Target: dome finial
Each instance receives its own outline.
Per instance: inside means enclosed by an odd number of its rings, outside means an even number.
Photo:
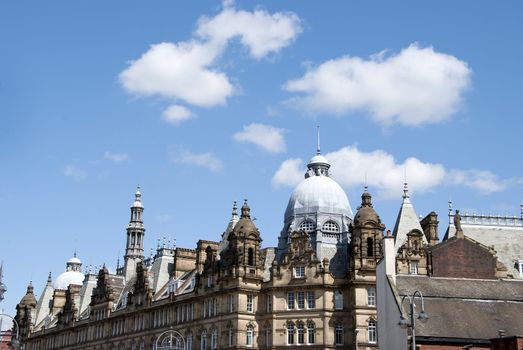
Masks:
[[[405,199],[409,198],[408,182],[404,182],[403,193],[404,191],[403,198]]]
[[[320,147],[320,127],[318,124],[317,129],[317,149],[316,154],[319,155],[321,154]]]

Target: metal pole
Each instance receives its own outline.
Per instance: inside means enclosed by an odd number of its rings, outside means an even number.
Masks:
[[[19,344],[17,345],[21,347],[21,342],[19,340],[19,326],[17,321],[11,316],[7,314],[1,313],[0,312],[0,316],[6,316],[12,319],[14,323],[16,326],[16,334],[15,338],[18,342]]]
[[[412,350],[416,350],[415,328],[415,324],[414,307],[415,306],[414,302],[415,298],[411,298],[413,299],[410,301],[411,322],[412,336]]]

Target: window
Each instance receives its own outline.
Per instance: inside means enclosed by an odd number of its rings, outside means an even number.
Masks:
[[[230,327],[228,331],[228,344],[229,346],[233,346],[234,344],[234,331],[232,327]]]
[[[305,343],[305,331],[303,323],[298,323],[297,327],[298,333],[298,335],[297,344],[301,345]]]
[[[305,307],[305,292],[303,291],[298,291],[297,294],[297,299],[298,309],[304,309]]]
[[[266,326],[264,330],[264,343],[266,346],[270,346],[272,345],[272,341],[271,328],[268,326]]]
[[[369,287],[367,289],[368,305],[371,306],[375,306],[376,304],[376,291],[375,287]]]
[[[216,328],[215,327],[212,331],[211,336],[211,349],[217,349],[218,343],[218,332]]]
[[[207,279],[207,286],[208,288],[212,287],[212,276],[208,276]]]
[[[343,332],[343,325],[341,324],[337,324],[335,327],[335,344],[338,345],[344,345]]]
[[[294,344],[294,326],[292,323],[287,325],[287,344],[290,345]]]
[[[411,261],[410,264],[410,274],[418,274],[418,261]]]
[[[248,326],[247,328],[246,339],[246,345],[249,346],[253,346],[253,342],[254,330],[252,326]]]
[[[266,308],[266,312],[271,312],[272,310],[272,296],[270,295],[266,295],[265,299],[266,303],[265,304]]]
[[[204,329],[201,334],[200,345],[201,350],[206,350],[207,346],[207,333]]]
[[[367,256],[369,257],[373,257],[374,255],[374,249],[373,242],[373,238],[369,237],[367,239]]]
[[[331,221],[328,221],[324,223],[322,227],[322,231],[328,233],[338,233],[340,232],[339,227],[335,222]]]
[[[293,309],[295,308],[294,301],[295,301],[294,296],[294,292],[288,292],[287,295],[287,308],[289,309]]]
[[[247,311],[249,312],[253,312],[253,295],[251,294],[247,294]]]
[[[342,310],[343,308],[343,295],[342,291],[338,290],[337,289],[334,293],[334,299],[335,309],[338,310]]]
[[[248,265],[254,265],[254,252],[253,248],[249,248],[248,251]]]
[[[314,222],[310,220],[307,220],[300,225],[299,229],[304,231],[308,233],[312,232],[315,230],[316,226]]]
[[[315,342],[315,326],[313,322],[311,321],[310,320],[307,324],[308,343],[309,344],[314,344]]]
[[[296,266],[295,269],[295,277],[298,278],[304,278],[305,276],[305,266]]]
[[[309,290],[308,292],[307,290],[307,300],[308,308],[310,309],[314,309],[315,307],[315,295],[314,291]]]
[[[232,312],[233,312],[234,308],[233,299],[233,295],[228,295],[227,298],[227,308],[229,313]]]
[[[192,333],[188,333],[190,334],[187,334],[186,339],[186,350],[192,350],[193,344],[193,342]]]
[[[371,343],[376,343],[377,341],[376,321],[372,320],[368,322],[368,342]]]

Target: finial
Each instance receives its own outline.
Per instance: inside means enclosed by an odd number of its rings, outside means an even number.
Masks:
[[[120,260],[118,255],[117,262],[117,271],[120,267]]]
[[[163,238],[162,248],[165,248],[166,246],[166,238],[164,235]]]
[[[318,124],[317,129],[317,149],[316,154],[319,155],[321,154],[320,147],[320,127]]]
[[[521,218],[523,218],[523,204],[520,205]]]
[[[73,257],[76,258],[77,257],[77,253],[76,248],[75,248]]]
[[[160,238],[158,238],[157,241],[157,249],[160,249]]]
[[[50,271],[48,274],[48,276],[47,283],[51,283],[52,281],[52,275]]]
[[[404,182],[404,186],[403,191],[404,192],[403,197],[404,199],[409,198],[408,187],[408,183],[406,182]]]
[[[176,238],[173,238],[173,247],[171,248],[176,249]]]

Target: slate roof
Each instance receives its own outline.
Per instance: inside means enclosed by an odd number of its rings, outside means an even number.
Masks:
[[[423,276],[397,276],[396,281],[397,292],[400,296],[409,295],[418,290],[424,295],[425,309],[430,316],[426,323],[416,322],[416,335],[422,337],[470,339],[474,340],[494,338],[498,336],[498,330],[505,330],[507,335],[523,335],[523,281],[509,280],[478,280],[455,278],[434,278]],[[418,299],[416,303],[418,313],[421,306]],[[404,310],[408,309],[405,301]]]
[[[464,235],[487,246],[493,246],[499,261],[504,264],[507,269],[507,273],[516,279],[523,279],[519,272],[518,268],[516,264],[517,260],[523,260],[523,227],[519,226],[509,226],[469,225],[461,223]],[[446,232],[445,238],[453,237],[456,231],[454,226],[451,223]]]

